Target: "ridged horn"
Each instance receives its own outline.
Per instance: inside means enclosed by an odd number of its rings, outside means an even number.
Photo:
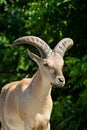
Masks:
[[[30,44],[34,46],[38,49],[40,53],[42,58],[48,57],[51,53],[52,51],[50,47],[48,46],[46,42],[39,38],[35,36],[25,36],[20,38],[19,38],[14,41],[13,40],[12,47],[14,47],[16,45],[25,44],[23,43],[28,44]]]
[[[61,55],[63,57],[66,51],[72,47],[73,45],[74,44],[72,39],[70,38],[65,38],[59,42],[54,49],[54,51],[55,51]]]

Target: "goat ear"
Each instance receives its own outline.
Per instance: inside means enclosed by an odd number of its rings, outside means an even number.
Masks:
[[[33,53],[28,49],[27,48],[27,52],[31,59],[34,60],[39,66],[39,62],[41,61],[41,58],[35,54]]]

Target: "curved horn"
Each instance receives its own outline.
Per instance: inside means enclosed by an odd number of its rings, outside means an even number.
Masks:
[[[72,47],[73,45],[73,40],[69,38],[65,38],[59,42],[54,49],[54,51],[55,51],[61,55],[63,57],[66,51]]]
[[[44,58],[50,55],[52,51],[50,47],[48,46],[46,42],[45,42],[41,39],[35,36],[26,36],[19,38],[15,40],[12,44],[12,48],[13,47],[16,45],[23,44],[23,43],[28,44],[30,44],[34,46],[38,49],[40,53],[42,58]]]

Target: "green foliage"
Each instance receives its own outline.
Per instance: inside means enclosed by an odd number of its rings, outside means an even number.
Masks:
[[[87,30],[87,1],[85,0],[81,1],[81,0],[45,0],[44,1],[40,0],[36,1],[37,0],[14,0],[0,0],[0,89],[1,89],[3,85],[14,80],[18,80],[24,77],[25,77],[28,73],[31,77],[37,68],[36,64],[30,60],[30,59],[26,54],[26,48],[29,47],[33,52],[38,53],[32,46],[20,46],[16,47],[13,49],[11,49],[11,44],[13,40],[21,36],[28,35],[34,35],[38,36],[46,41],[53,49],[55,45],[56,45],[58,41],[64,37],[71,37],[74,41],[75,42],[74,46],[71,50],[67,52],[64,59],[65,61],[64,70],[63,68],[64,75],[66,79],[66,84],[64,88],[55,90],[53,88],[52,95],[54,103],[54,106],[51,118],[51,129],[54,130],[86,130],[87,128],[87,117],[86,119],[87,111],[87,38],[86,34]]]
[[[61,96],[57,97],[57,99],[54,103],[54,109],[52,115],[52,130],[55,126],[55,130],[64,130],[62,129],[69,130],[74,130],[72,129],[79,130],[81,128],[82,130],[86,130],[87,126],[86,124],[87,120],[86,118],[87,112],[87,73],[87,55],[86,55],[81,59],[69,57],[67,57],[64,64],[68,66],[64,68],[64,73],[66,74],[67,80],[66,86],[62,91]]]

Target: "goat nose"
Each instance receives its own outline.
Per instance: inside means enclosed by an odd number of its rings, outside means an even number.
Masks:
[[[65,78],[63,77],[57,77],[58,80],[60,80],[58,81],[62,83],[65,82]]]
[[[63,80],[65,79],[59,78],[57,79],[61,82],[65,81]]]

